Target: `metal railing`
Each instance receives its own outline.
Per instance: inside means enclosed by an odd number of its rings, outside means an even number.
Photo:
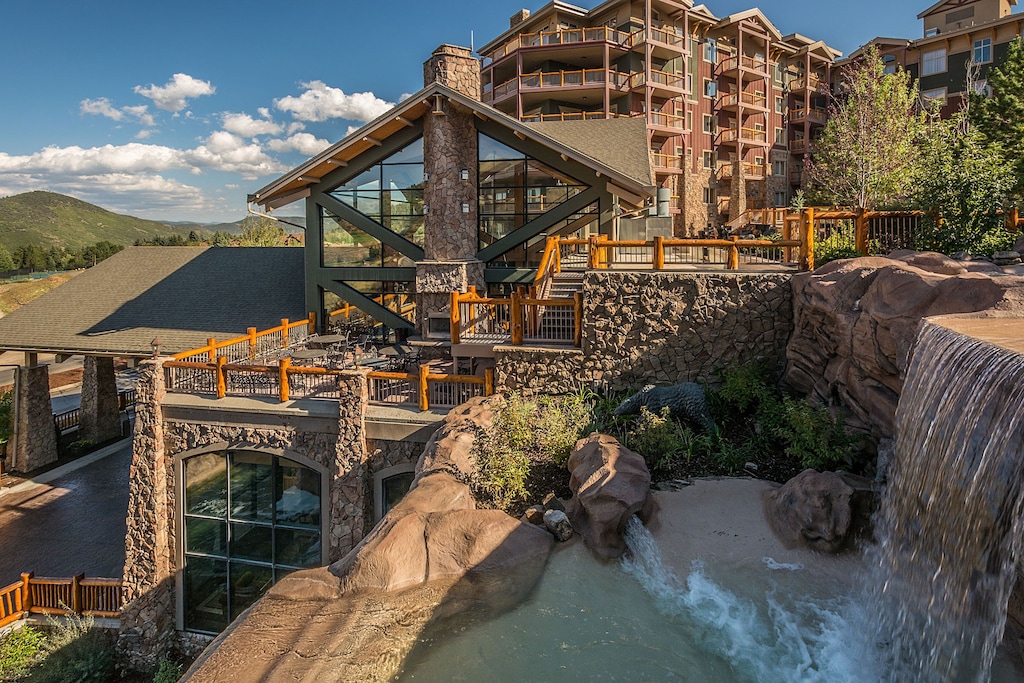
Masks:
[[[17,621],[31,614],[78,615],[115,618],[119,617],[123,597],[121,580],[108,578],[87,578],[82,574],[68,578],[50,578],[36,577],[31,573],[22,573],[21,580],[0,589],[0,627]]]
[[[80,424],[80,408],[77,407],[57,414],[56,412],[53,416],[55,427],[59,433],[61,433],[78,428]],[[119,412],[124,412],[136,404],[136,391],[133,389],[118,391],[118,402]]]

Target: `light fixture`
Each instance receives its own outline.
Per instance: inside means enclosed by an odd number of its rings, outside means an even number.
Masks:
[[[462,212],[468,214],[470,211],[470,204],[467,202],[463,202],[461,206],[462,206]]]
[[[424,204],[423,207],[423,214],[428,214],[429,212],[429,206],[428,204]]]
[[[424,171],[423,174],[423,180],[426,181],[424,182],[429,181],[430,175],[430,173],[426,171]]]
[[[151,341],[152,355],[153,358],[157,358],[160,354],[160,349],[163,343],[161,338],[158,336]]]
[[[463,181],[468,181],[469,179],[469,170],[467,169],[461,169],[460,172],[460,179]]]

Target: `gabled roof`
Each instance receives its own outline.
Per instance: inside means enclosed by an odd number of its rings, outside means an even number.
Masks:
[[[150,356],[152,340],[159,335],[164,353],[174,353],[205,345],[208,338],[226,339],[242,335],[250,325],[265,329],[279,325],[282,317],[297,320],[305,318],[303,248],[267,247],[128,247],[66,283],[0,319],[0,348],[12,350],[88,353],[99,355]]]
[[[866,49],[873,45],[879,46],[880,48],[891,47],[907,47],[912,41],[908,39],[898,38],[877,37],[866,43],[855,50],[847,57],[841,61],[844,63],[854,60],[863,55]]]
[[[950,4],[954,0],[941,0],[917,15],[917,19],[922,19],[928,16],[936,13],[946,5]],[[981,0],[960,0],[956,3],[956,7],[962,7],[979,1]],[[1009,4],[1013,6],[1017,5],[1017,0],[1008,0]]]
[[[600,160],[502,112],[440,84],[434,83],[409,97],[387,112],[250,196],[251,201],[269,208],[276,208],[309,196],[309,187],[340,166],[346,165],[360,154],[378,145],[386,138],[421,118],[432,110],[434,97],[441,97],[451,100],[471,110],[479,116],[499,122],[514,132],[545,146],[594,170],[631,193],[647,197],[653,194],[649,165],[645,174],[634,162],[619,164],[616,159],[607,157]],[[647,146],[645,138],[643,147],[646,155]]]
[[[625,174],[649,186],[654,185],[647,142],[647,127],[643,117],[627,118],[599,119],[581,121],[555,121],[526,123],[529,127],[582,153],[595,160],[617,168]]]
[[[576,15],[584,18],[588,13],[597,11],[603,8],[606,3],[594,10],[589,11],[581,7],[557,0],[553,0],[539,9],[530,13],[528,17],[518,24],[509,28],[477,50],[478,54],[484,55],[505,42],[514,35],[521,33],[531,33],[526,28],[542,20],[546,20],[553,11],[560,11]]]
[[[753,8],[727,16],[719,20],[714,28],[724,28],[732,24],[748,19],[755,19],[765,27],[769,32],[774,40],[781,41],[782,37],[781,33],[763,13],[757,8]]]
[[[831,47],[821,40],[815,40],[798,33],[792,33],[782,38],[783,42],[793,46],[798,51],[806,49],[807,51],[817,53],[830,59],[836,59],[842,57],[842,52]]]
[[[691,19],[695,14],[701,19],[713,23],[717,23],[720,19],[710,11],[704,3],[696,6],[691,9]]]

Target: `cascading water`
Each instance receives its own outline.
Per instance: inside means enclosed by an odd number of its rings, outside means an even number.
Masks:
[[[986,681],[1003,630],[1007,601],[1014,582],[1014,561],[1020,556],[1022,532],[1022,478],[1024,474],[1024,421],[1021,417],[1024,394],[1024,356],[925,321],[909,367],[897,413],[896,455],[876,528],[879,575],[875,595],[880,621],[878,641],[887,647],[887,667],[892,681]]]

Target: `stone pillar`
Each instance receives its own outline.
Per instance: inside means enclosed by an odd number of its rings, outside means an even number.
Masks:
[[[742,155],[737,153],[737,159],[732,162],[733,168],[733,177],[731,185],[729,219],[734,219],[744,213],[747,208],[746,182],[744,178],[744,172]]]
[[[120,416],[113,358],[107,357],[86,356],[84,361],[80,411],[79,438],[99,444],[121,437]]]
[[[472,111],[452,101],[441,99],[439,112],[428,113],[424,119],[424,169],[429,179],[425,182],[424,203],[429,209],[424,217],[425,243],[425,260],[417,264],[416,291],[421,333],[425,335],[427,311],[448,310],[452,290],[465,291],[470,284],[484,290],[483,264],[475,259],[479,248],[477,205],[477,131]],[[440,83],[476,100],[480,97],[479,63],[467,48],[442,44],[424,65],[425,84]]]
[[[367,370],[357,370],[344,373],[338,377],[339,397],[339,424],[335,455],[335,470],[331,473],[328,559],[332,563],[342,558],[362,539],[366,532],[364,510],[368,484],[365,419],[366,408],[368,403]]]
[[[58,457],[56,433],[50,399],[48,372],[48,366],[35,365],[31,367],[20,366],[16,371],[15,384],[15,442],[13,450],[13,460],[9,465],[9,469],[19,472],[28,472],[56,461]]]
[[[159,659],[174,651],[176,644],[175,574],[177,570],[174,552],[174,525],[175,507],[173,458],[166,452],[164,440],[164,422],[160,403],[165,393],[161,358],[142,362],[139,370],[126,536],[126,556],[123,580],[124,604],[122,608],[117,648],[122,666],[140,670],[154,667]]]

